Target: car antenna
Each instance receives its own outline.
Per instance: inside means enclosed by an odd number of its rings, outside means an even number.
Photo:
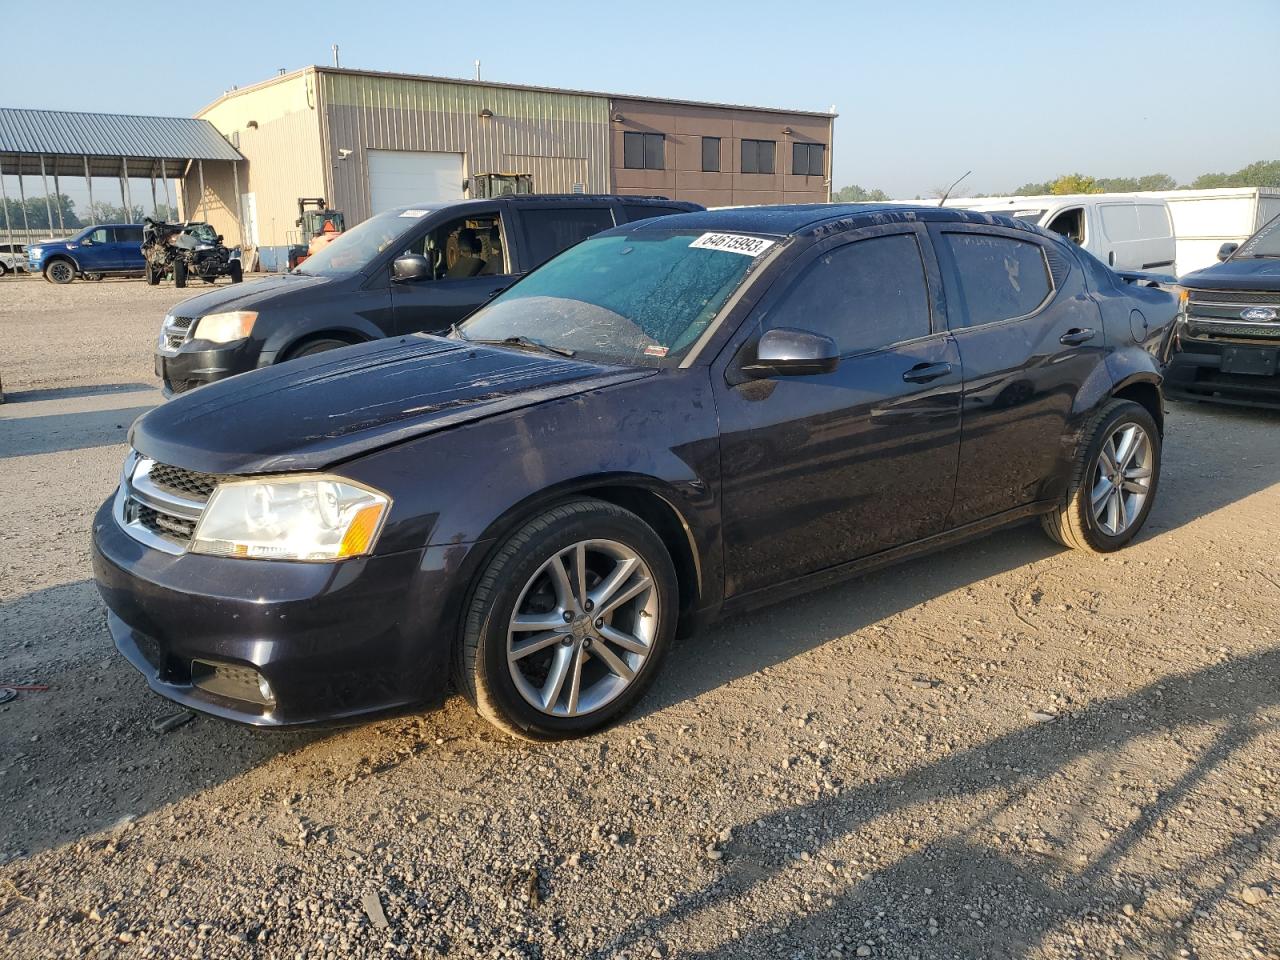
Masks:
[[[938,206],[940,207],[944,206],[946,201],[949,197],[951,192],[955,187],[972,173],[972,171],[968,171],[951,184],[944,193],[939,201]]]

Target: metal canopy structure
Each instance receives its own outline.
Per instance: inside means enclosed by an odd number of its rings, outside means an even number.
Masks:
[[[205,195],[203,169],[205,161],[229,162],[239,195],[239,166],[244,158],[208,121],[191,118],[104,114],[0,107],[0,199],[6,217],[0,227],[10,230],[20,225],[8,223],[8,206],[4,192],[3,175],[17,176],[25,216],[25,177],[39,177],[52,230],[53,213],[48,201],[50,179],[57,194],[61,177],[84,177],[89,192],[92,221],[93,177],[117,178],[125,214],[132,220],[129,178],[150,178],[153,208],[156,200],[157,180],[162,185],[166,203],[171,204],[169,180],[185,178],[194,165],[199,177],[200,204]]]

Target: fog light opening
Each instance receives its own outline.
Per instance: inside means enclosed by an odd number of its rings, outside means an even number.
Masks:
[[[275,706],[275,694],[268,680],[253,667],[231,663],[200,659],[196,659],[191,662],[192,685],[201,690],[220,697],[270,707]]]

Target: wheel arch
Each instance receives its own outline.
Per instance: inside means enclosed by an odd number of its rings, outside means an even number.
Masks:
[[[300,350],[310,344],[320,340],[341,340],[349,345],[353,345],[368,342],[371,338],[364,333],[348,327],[336,327],[304,332],[292,339],[276,352],[274,362],[282,362],[292,357]]]
[[[41,263],[40,268],[42,275],[52,263],[59,261],[64,261],[69,263],[78,274],[82,272],[79,264],[73,254],[60,252],[45,257]]]
[[[1146,409],[1156,424],[1159,433],[1163,437],[1164,425],[1163,395],[1157,381],[1148,378],[1134,377],[1116,387],[1112,392],[1112,398],[1127,400],[1138,403]]]

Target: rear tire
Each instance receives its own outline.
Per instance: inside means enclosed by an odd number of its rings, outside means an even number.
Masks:
[[[75,278],[76,274],[74,266],[67,260],[59,259],[51,262],[44,268],[44,277],[49,282],[60,285],[70,284]]]
[[[1077,452],[1065,505],[1041,517],[1043,529],[1052,539],[1066,547],[1097,553],[1113,552],[1128,544],[1141,529],[1154,503],[1158,487],[1161,462],[1161,437],[1152,416],[1142,405],[1126,400],[1112,400],[1099,411],[1086,431]]]
[[[175,288],[185,288],[188,276],[188,270],[187,263],[182,260],[176,260],[173,265],[173,272]]]
[[[241,261],[232,261],[229,265],[229,276],[233,284],[240,283],[243,281],[243,270]]]
[[[579,499],[557,506],[531,520],[508,538],[479,577],[471,597],[454,661],[458,687],[486,720],[511,735],[530,740],[557,740],[587,735],[616,720],[634,705],[654,678],[676,629],[679,601],[674,565],[662,540],[641,518],[617,505],[594,499]]]

